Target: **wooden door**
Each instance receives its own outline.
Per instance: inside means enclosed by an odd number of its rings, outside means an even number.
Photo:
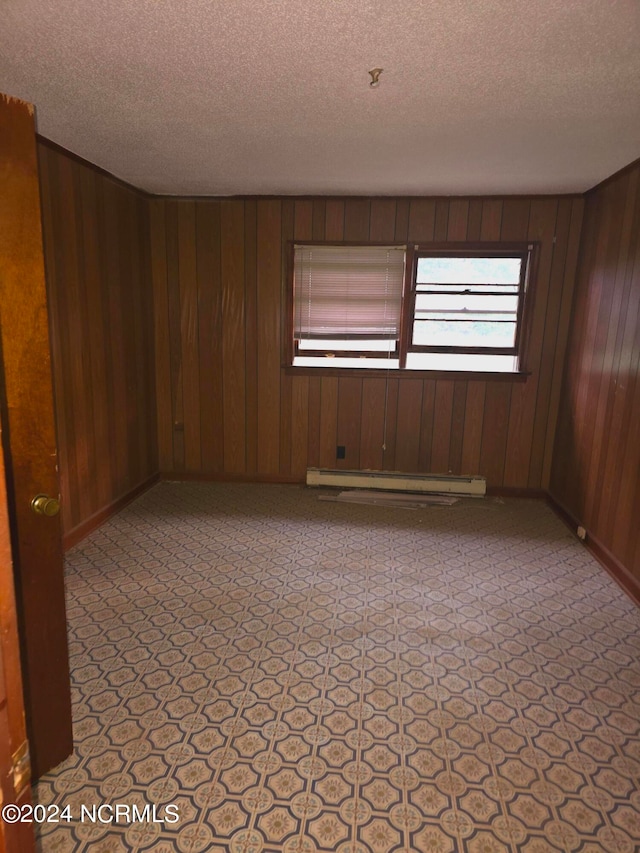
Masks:
[[[5,478],[4,453],[0,445],[0,801],[2,805],[11,804],[21,806],[30,804],[29,769],[16,612]],[[34,850],[33,825],[28,823],[8,823],[0,819],[0,853],[29,853]]]
[[[40,493],[59,500],[56,440],[41,225],[40,202],[33,107],[27,103],[0,94],[0,403],[3,409],[7,495],[11,532],[28,738],[34,780],[61,761],[72,751],[70,687],[67,646],[61,533],[59,517],[46,514],[54,505],[45,506],[42,515],[32,509],[32,500]]]

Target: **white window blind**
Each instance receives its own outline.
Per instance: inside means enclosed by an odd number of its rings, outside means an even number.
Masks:
[[[380,246],[296,245],[294,267],[294,337],[299,340],[348,339],[362,338],[391,340],[399,337],[405,259],[405,246]]]

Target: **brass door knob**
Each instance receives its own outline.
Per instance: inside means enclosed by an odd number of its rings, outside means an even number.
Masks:
[[[60,504],[58,499],[50,497],[44,494],[39,494],[34,497],[31,502],[31,506],[34,512],[38,514],[50,517],[57,515],[60,509]]]

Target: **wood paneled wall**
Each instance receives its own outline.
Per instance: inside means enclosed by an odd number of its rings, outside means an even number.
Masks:
[[[413,472],[447,472],[486,475],[490,486],[539,489],[548,486],[584,201],[574,197],[540,197],[536,198],[368,199],[150,200],[151,252],[155,308],[156,372],[160,469],[163,473],[302,481],[308,466],[385,469]],[[456,241],[536,240],[541,242],[529,354],[530,377],[525,381],[400,377],[292,375],[281,367],[281,333],[286,247],[289,240]],[[346,459],[336,461],[336,445],[346,446]]]
[[[640,268],[640,163],[602,184],[587,196],[570,340],[568,350],[551,480],[551,494],[636,580],[640,581]]]
[[[43,215],[43,226],[51,324],[62,505],[63,529],[66,536],[112,506],[157,472],[157,455],[152,293],[150,283],[148,211],[146,198],[41,141],[38,146]]]

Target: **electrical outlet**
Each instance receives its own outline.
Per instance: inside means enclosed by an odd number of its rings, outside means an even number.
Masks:
[[[585,541],[587,535],[586,530],[583,526],[578,526],[577,529],[577,535],[580,540]]]
[[[336,449],[336,459],[345,459],[346,457],[346,446],[342,445],[338,445]]]

